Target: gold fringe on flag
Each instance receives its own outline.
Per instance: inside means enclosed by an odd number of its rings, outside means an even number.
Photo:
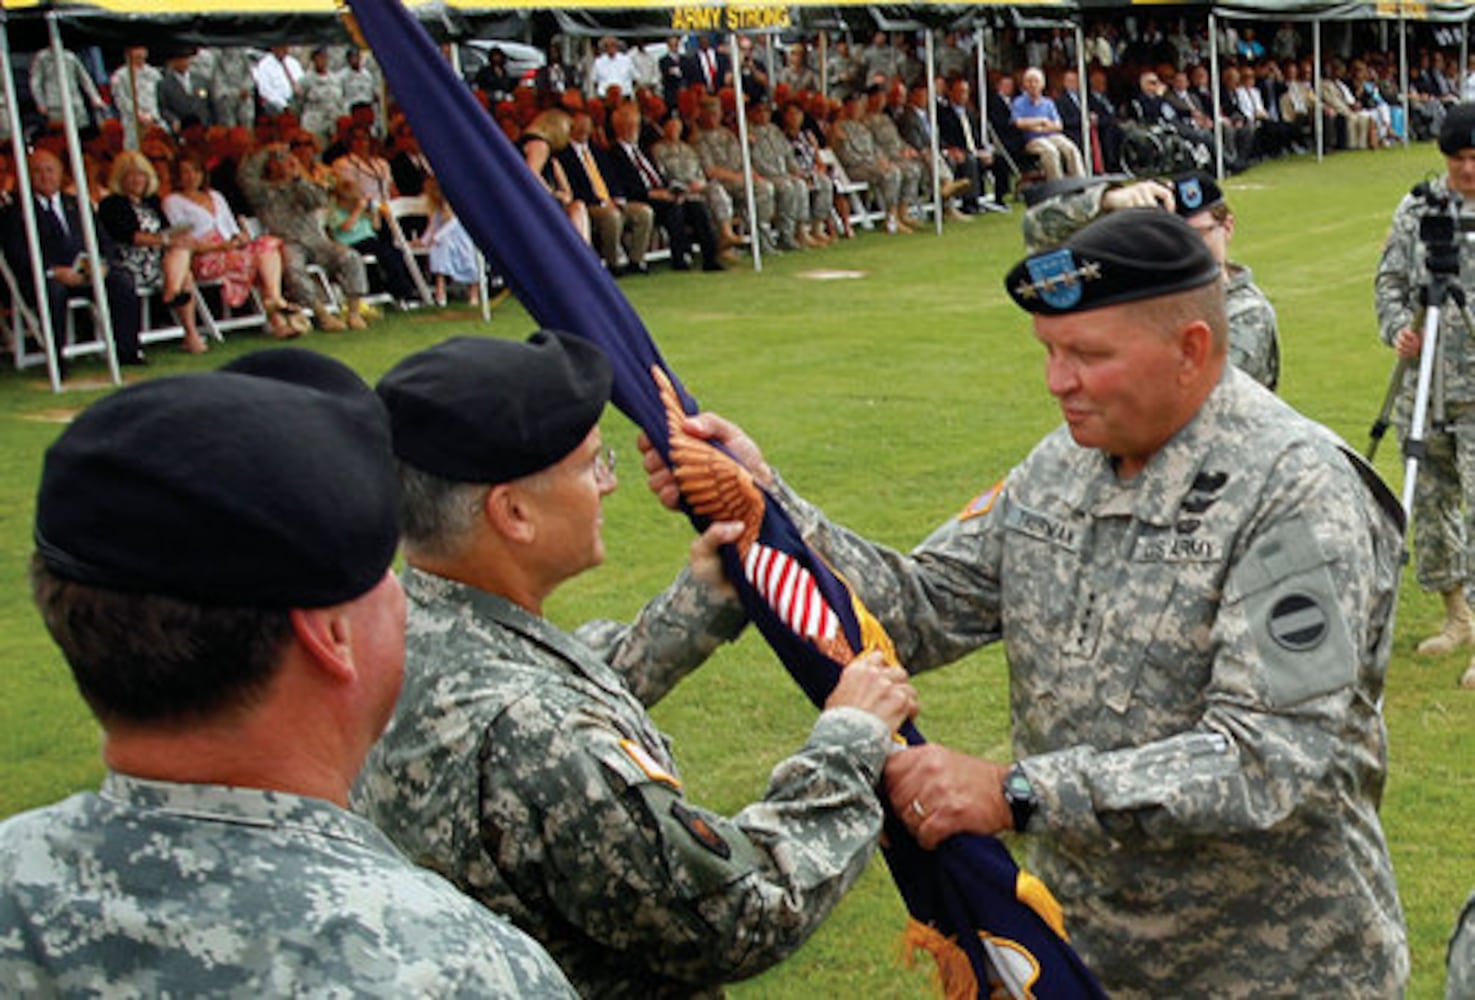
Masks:
[[[978,983],[968,956],[953,938],[945,936],[935,928],[910,918],[900,941],[902,962],[909,968],[915,968],[919,951],[928,951],[935,964],[935,980],[941,994],[947,1000],[976,1000],[980,996]]]
[[[1065,927],[1063,909],[1045,884],[1035,876],[1021,868],[1017,874],[1015,897],[1030,907],[1050,926],[1061,939],[1068,942],[1070,939]]]

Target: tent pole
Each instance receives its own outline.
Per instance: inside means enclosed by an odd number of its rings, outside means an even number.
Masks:
[[[1409,81],[1409,75],[1407,51],[1407,23],[1403,15],[1403,10],[1400,4],[1399,25],[1399,51],[1401,104],[1404,124],[1402,140],[1403,146],[1408,147],[1411,130],[1410,108],[1408,95]]]
[[[756,204],[752,163],[747,124],[744,92],[742,82],[742,66],[737,33],[733,31],[730,35],[730,64],[733,68],[738,133],[742,154],[745,193],[750,234],[749,247],[755,272],[762,272],[761,246],[762,238],[762,223],[756,218]]]
[[[1215,140],[1215,178],[1221,181],[1224,179],[1223,120],[1222,112],[1218,44],[1218,19],[1211,9],[1208,16],[1208,31],[1210,43],[1210,84]]]
[[[95,307],[94,314],[100,321],[100,334],[104,344],[111,379],[115,385],[122,383],[103,273],[107,263],[101,257],[91,202],[90,180],[86,172],[71,95],[71,87],[57,13],[48,11],[46,17],[58,83],[58,98],[61,105],[71,167],[77,190],[77,202]],[[46,308],[44,296],[38,304],[38,310]]]
[[[1318,18],[1313,21],[1313,85],[1315,97],[1316,115],[1315,124],[1317,161],[1322,162],[1325,154],[1325,116],[1321,94],[1322,54],[1321,20]]]
[[[820,29],[818,36],[818,58],[820,95],[828,102],[828,29]]]
[[[930,140],[928,152],[933,180],[932,186],[935,232],[940,236],[943,230],[943,202],[941,190],[940,161],[937,114],[937,101],[934,38],[933,30],[929,27],[924,30]]]
[[[1081,144],[1085,169],[1088,176],[1092,175],[1093,167],[1089,97],[1089,92],[1084,45],[1084,32],[1081,20],[1077,19],[1075,25],[1076,58],[1078,81],[1078,104],[1081,110]]]
[[[35,203],[32,193],[23,128],[15,93],[8,38],[8,20],[0,9],[0,70],[3,74],[3,92],[11,128],[17,192],[30,258],[33,262],[41,260]],[[31,270],[36,298],[36,314],[51,387],[54,393],[61,393],[60,365],[48,302],[46,279],[43,268],[33,266]],[[12,324],[16,342],[13,346],[17,368],[23,352],[24,330],[19,324]]]

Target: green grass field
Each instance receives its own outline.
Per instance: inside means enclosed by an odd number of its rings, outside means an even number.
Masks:
[[[1000,476],[1058,421],[1026,317],[1006,300],[1000,278],[1021,253],[1018,210],[933,236],[867,235],[833,249],[766,260],[764,273],[660,274],[622,284],[667,357],[701,402],[743,423],[789,480],[841,521],[891,545],[909,546]],[[1426,144],[1411,150],[1347,153],[1318,164],[1308,158],[1263,165],[1226,185],[1239,224],[1232,254],[1249,265],[1278,309],[1283,342],[1282,395],[1362,448],[1385,388],[1392,355],[1376,341],[1371,280],[1393,206],[1416,180],[1443,169],[1438,152]],[[1414,998],[1442,996],[1444,945],[1459,905],[1474,885],[1475,693],[1455,690],[1463,657],[1433,663],[1413,658],[1413,647],[1438,621],[1437,600],[1419,593],[1408,575],[1386,697],[1392,761],[1383,812],[1412,938]],[[99,781],[98,734],[31,607],[25,582],[34,495],[42,453],[68,414],[104,390],[53,395],[33,371],[0,378],[0,816],[42,804]],[[769,768],[802,740],[814,714],[759,638],[751,633],[718,656],[656,709],[696,799],[732,812],[761,794]],[[929,972],[897,965],[897,936],[905,913],[879,861],[813,940],[789,963],[731,991],[738,997],[926,996]],[[691,538],[685,523],[660,509],[642,486],[631,426],[613,411],[604,420],[605,438],[620,448],[625,482],[606,507],[607,564],[564,587],[550,609],[554,620],[570,626],[592,616],[627,617],[675,572]],[[1000,759],[1008,754],[1006,671],[999,651],[989,650],[918,680],[929,738]],[[468,309],[390,318],[364,334],[311,336],[303,344],[334,354],[373,379],[406,353],[458,332],[524,337],[533,324],[513,302],[484,327]],[[155,348],[151,377],[217,363],[266,344],[242,335],[202,360]],[[1402,480],[1400,461],[1389,441],[1378,464],[1397,490]],[[99,377],[101,368],[81,364],[76,378]],[[855,272],[823,279],[819,270]]]

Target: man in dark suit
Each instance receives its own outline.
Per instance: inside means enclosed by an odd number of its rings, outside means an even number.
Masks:
[[[39,149],[30,156],[30,172],[42,261],[45,269],[49,314],[58,345],[66,320],[68,299],[73,296],[90,296],[92,286],[86,270],[77,266],[84,249],[81,220],[75,196],[60,193],[65,174],[60,158],[48,150]],[[130,279],[122,268],[108,269],[104,282],[118,361],[125,366],[146,364],[140,348],[139,333],[141,318],[139,302]],[[21,210],[15,206],[5,214],[4,243],[6,257],[27,300],[33,302],[35,288]],[[106,261],[113,248],[104,231],[98,228],[99,249]]]
[[[937,112],[939,144],[943,154],[952,166],[955,177],[969,179],[972,183],[971,190],[962,197],[961,210],[966,215],[977,211],[976,196],[982,194],[981,170],[988,167],[993,174],[995,204],[1002,207],[1008,194],[1010,177],[1007,161],[995,152],[986,137],[976,112],[970,104],[971,88],[967,77],[960,76],[949,80],[946,95],[939,96]]]
[[[687,86],[700,85],[710,94],[715,94],[720,90],[730,69],[730,64],[726,55],[712,45],[711,37],[700,34],[697,39],[697,51],[684,58],[684,73]]]
[[[583,202],[588,210],[593,244],[611,274],[648,274],[645,259],[654,223],[653,211],[651,205],[617,196],[610,183],[611,159],[591,142],[593,129],[591,116],[583,110],[572,115],[569,145],[557,154],[575,198]],[[629,269],[622,269],[619,262],[621,237],[627,227],[631,231],[627,252]]]
[[[672,190],[657,164],[640,149],[638,142],[641,125],[640,111],[632,104],[623,104],[614,111],[612,121],[615,141],[605,157],[609,167],[609,189],[616,199],[648,205],[653,212],[655,221],[667,232],[670,244],[672,266],[674,270],[689,270],[692,239],[700,246],[704,271],[725,270],[719,258],[718,241],[705,205],[700,197],[687,197],[685,193]]]
[[[660,75],[662,96],[668,108],[677,108],[680,91],[687,85],[685,59],[680,52],[680,39],[675,36],[667,38],[667,51],[663,53],[658,62],[658,70]]]
[[[166,68],[157,86],[157,100],[160,116],[177,136],[185,126],[193,122],[206,127],[213,123],[209,95],[209,81],[204,74],[191,72],[193,52],[185,51],[167,59]]]

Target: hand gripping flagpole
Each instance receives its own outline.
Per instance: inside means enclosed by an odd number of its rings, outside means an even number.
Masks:
[[[715,517],[737,514],[746,527],[739,544],[723,546],[723,563],[750,617],[811,701],[822,706],[845,664],[866,648],[888,649],[886,634],[841,578],[803,540],[789,516],[726,451],[682,432],[684,417],[699,408],[664,361],[633,308],[510,143],[459,80],[419,23],[395,0],[349,0],[357,26],[373,49],[448,198],[477,246],[492,260],[538,323],[584,337],[600,345],[614,367],[613,403],[642,428],[674,470],[691,520],[699,529]],[[923,851],[896,817],[887,815],[882,849],[914,921],[910,940],[934,952],[949,997],[1006,995],[1047,999],[1103,996],[1099,986],[1066,941],[1060,910],[1041,883],[1021,871],[997,838],[956,835],[935,851]],[[900,733],[910,744],[924,741],[910,723]]]

